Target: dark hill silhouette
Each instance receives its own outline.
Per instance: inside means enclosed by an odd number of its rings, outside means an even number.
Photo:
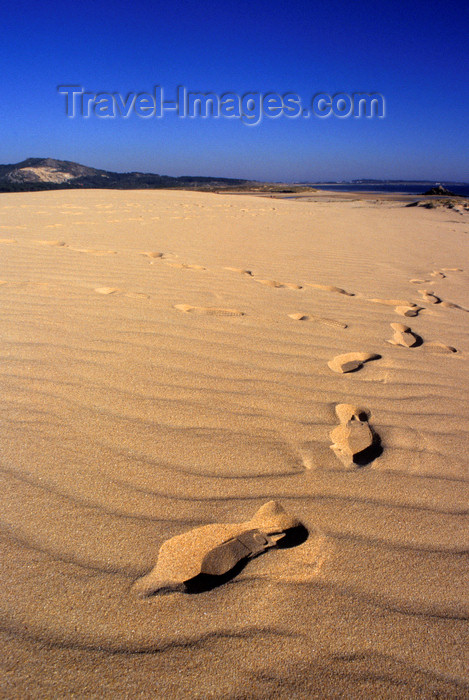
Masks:
[[[73,162],[48,158],[30,158],[15,164],[0,165],[0,192],[29,191],[61,189],[99,188],[114,189],[206,188],[213,187],[225,187],[245,185],[251,181],[240,179],[200,176],[186,176],[174,177],[158,174],[137,172],[119,173],[89,167]]]

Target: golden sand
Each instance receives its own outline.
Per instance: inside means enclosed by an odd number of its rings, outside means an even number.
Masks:
[[[298,698],[460,698],[469,695],[466,648],[468,627],[468,499],[469,215],[444,209],[405,208],[396,200],[299,201],[178,191],[63,191],[0,195],[1,471],[1,691],[5,697]],[[251,561],[226,584],[202,593],[174,592],[141,600],[131,591],[135,581],[152,570],[163,542],[201,526],[249,521],[263,502],[276,500],[307,527],[310,537],[297,547],[271,550]],[[368,421],[381,444],[370,460],[344,465],[330,445],[342,404],[361,407],[359,434],[335,432],[350,453],[369,438]],[[393,307],[418,307],[411,331],[395,330],[402,314]],[[330,371],[346,355],[360,371]],[[391,323],[399,341],[419,340],[413,347],[388,344]]]

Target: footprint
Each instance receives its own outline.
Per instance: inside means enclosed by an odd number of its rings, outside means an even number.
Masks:
[[[402,316],[409,317],[413,317],[418,316],[418,313],[424,308],[417,306],[413,305],[411,306],[399,306],[395,307],[395,312]]]
[[[435,278],[444,279],[446,278],[446,275],[442,272],[438,270],[434,270],[431,274],[430,272],[430,276]]]
[[[349,404],[337,404],[335,410],[341,424],[331,431],[330,436],[333,443],[330,447],[346,468],[350,469],[360,466],[365,466],[375,459],[382,451],[379,437],[372,429],[368,421],[369,415],[368,411]]]
[[[160,548],[156,565],[147,575],[137,580],[132,589],[139,597],[147,597],[156,593],[184,592],[208,590],[228,580],[230,572],[234,569],[232,577],[236,571],[235,566],[242,561],[246,561],[279,544],[287,541],[298,544],[305,541],[307,532],[299,520],[288,514],[278,502],[270,501],[262,506],[249,521],[234,523],[219,524],[215,523],[199,527],[165,541]],[[298,536],[291,542],[294,533]]]
[[[428,279],[420,279],[416,278],[414,279],[410,279],[409,282],[415,284],[421,284],[431,281]]]
[[[450,354],[458,352],[456,348],[442,343],[438,341],[431,341],[425,343],[424,348],[432,352],[442,354]]]
[[[42,245],[52,246],[63,247],[67,245],[64,241],[56,240],[41,240],[36,242]]]
[[[72,250],[75,252],[79,252],[96,256],[104,256],[117,254],[117,251],[111,250],[86,249],[77,248],[73,247],[70,247],[70,250]]]
[[[153,259],[161,258],[163,257],[163,253],[161,252],[149,251],[151,252],[142,252],[141,255],[143,255]]]
[[[432,292],[430,292],[426,290],[418,290],[419,294],[423,297],[421,298],[428,303],[435,304],[439,304],[442,300]]]
[[[119,289],[118,288],[106,287],[100,287],[93,290],[96,292],[103,295],[109,295],[119,291]]]
[[[275,280],[258,280],[256,279],[255,281],[263,285],[268,286],[272,288],[283,288],[284,286],[283,284]]]
[[[442,270],[446,272],[463,272],[463,270],[462,268],[452,267],[454,268],[447,267],[443,267]]]
[[[441,306],[447,308],[452,308],[461,310],[467,312],[469,312],[469,310],[455,303],[448,301],[441,301]]]
[[[391,327],[395,332],[392,338],[389,340],[387,342],[393,345],[398,345],[406,347],[412,347],[417,344],[421,344],[421,339],[417,335],[413,333],[409,327],[401,323],[390,323]]]
[[[224,267],[224,269],[246,275],[251,276],[253,275],[252,271],[247,269],[242,268],[228,267]]]
[[[365,362],[374,360],[381,359],[381,355],[373,353],[352,352],[336,356],[328,362],[329,368],[335,372],[340,373],[346,373],[355,371],[361,368]]]
[[[179,269],[188,269],[201,270],[205,270],[206,268],[200,265],[191,264],[174,262],[166,262],[165,264],[168,266]]]
[[[346,323],[333,319],[325,318],[317,316],[310,316],[310,320],[321,323],[321,324],[335,328],[345,329],[348,327]]]
[[[336,328],[346,329],[348,327],[346,323],[333,319],[325,318],[317,316],[304,314],[300,313],[291,313],[293,314],[288,314],[289,318],[298,321],[311,321],[318,322],[324,325]]]
[[[311,283],[306,283],[305,287],[306,286],[316,289],[342,294],[348,296],[355,296],[355,294],[333,285],[327,285]]]
[[[234,309],[229,309],[213,307],[201,307],[193,306],[186,304],[180,304],[173,306],[178,310],[185,313],[192,313],[204,315],[221,316],[242,316],[246,314],[241,311]]]
[[[408,307],[415,307],[415,304],[406,300],[398,299],[390,299],[373,298],[367,300],[374,303],[377,303],[397,307],[405,306]]]
[[[284,283],[284,287],[291,289],[298,290],[302,289],[302,286],[298,284],[294,283]]]

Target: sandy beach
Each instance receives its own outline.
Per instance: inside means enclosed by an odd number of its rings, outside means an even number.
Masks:
[[[108,697],[119,698],[469,698],[467,655],[469,597],[468,571],[469,214],[447,209],[406,208],[398,198],[316,195],[311,201],[197,192],[80,190],[0,194],[1,504],[1,693],[8,698]],[[274,499],[308,529],[305,541],[256,556],[223,585],[201,592],[171,591],[138,598],[133,585],[154,567],[163,542],[201,526],[250,522],[259,507]],[[356,422],[373,443],[356,460],[349,425]]]

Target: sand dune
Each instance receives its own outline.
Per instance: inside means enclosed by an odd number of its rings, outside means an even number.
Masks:
[[[2,386],[0,488],[2,689],[5,697],[392,698],[469,696],[466,661],[469,605],[467,580],[469,493],[467,461],[469,372],[469,296],[468,215],[446,210],[407,209],[396,202],[299,201],[175,191],[89,191],[1,194],[0,369]],[[190,592],[176,587],[140,600],[131,589],[153,569],[164,541],[192,543],[187,533],[196,532],[200,549],[227,543],[202,538],[223,525],[235,538],[263,504],[275,500],[307,529],[307,538],[245,559],[208,591]],[[239,543],[209,561],[238,556]],[[176,550],[177,565],[185,572],[189,563]],[[60,227],[60,241],[48,240],[55,226]],[[411,329],[397,320],[410,314]]]

